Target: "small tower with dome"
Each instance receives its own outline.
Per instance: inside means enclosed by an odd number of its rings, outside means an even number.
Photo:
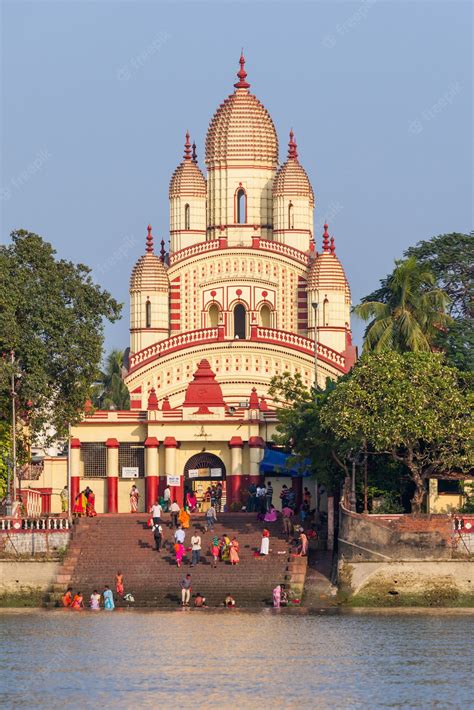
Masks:
[[[206,202],[207,190],[206,181],[198,165],[195,145],[191,147],[189,131],[187,133],[183,160],[174,172],[170,181],[169,190],[170,214],[170,249],[172,253],[192,245],[204,241],[206,237]]]

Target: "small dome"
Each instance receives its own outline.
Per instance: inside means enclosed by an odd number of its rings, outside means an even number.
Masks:
[[[275,177],[273,185],[273,197],[282,196],[309,197],[311,205],[314,205],[314,195],[313,190],[306,172],[298,160],[297,145],[294,139],[293,131],[290,131],[289,151],[287,160],[279,169]]]
[[[334,238],[331,238],[329,245],[329,235],[327,231],[328,224],[324,225],[325,231],[323,237],[323,251],[316,256],[309,269],[308,281],[307,290],[317,289],[319,290],[346,291],[346,302],[350,302],[350,287],[341,263],[335,253]]]
[[[278,165],[278,140],[274,124],[268,112],[258,99],[248,91],[250,85],[246,80],[247,75],[244,69],[245,60],[242,54],[240,61],[241,68],[237,75],[240,80],[234,85],[236,90],[220,105],[211,121],[206,138],[206,163],[211,167],[215,162],[231,160],[253,160],[265,162],[273,166]]]
[[[186,139],[184,156],[183,160],[174,172],[170,181],[169,190],[169,197],[185,196],[194,197],[206,197],[207,191],[206,182],[205,178],[197,164],[197,160],[195,152],[191,156],[191,145],[189,139],[189,132],[186,132]]]
[[[130,291],[143,290],[169,292],[169,281],[167,273],[161,258],[154,254],[153,249],[153,244],[152,227],[148,224],[148,229],[146,253],[139,258],[132,271],[130,282]]]

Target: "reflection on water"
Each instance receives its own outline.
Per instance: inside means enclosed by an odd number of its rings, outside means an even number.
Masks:
[[[472,700],[472,666],[470,644],[474,630],[474,616],[450,614],[381,614],[363,613],[337,616],[220,611],[207,611],[86,613],[39,611],[0,612],[0,682],[2,708],[149,708],[421,708],[467,708]]]

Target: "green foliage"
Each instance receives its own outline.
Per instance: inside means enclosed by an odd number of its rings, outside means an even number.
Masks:
[[[453,320],[448,324],[448,328],[437,333],[436,344],[445,351],[447,358],[454,366],[466,371],[474,371],[474,300],[473,277],[474,251],[474,234],[451,233],[436,236],[427,241],[422,241],[405,251],[405,256],[416,258],[419,263],[430,268],[436,280],[437,285],[445,291],[449,298],[448,313]]]
[[[0,247],[0,352],[14,351],[18,363],[16,367],[19,414],[28,424],[33,441],[47,427],[53,427],[58,436],[66,434],[68,423],[78,422],[92,385],[97,378],[102,351],[104,318],[113,323],[120,315],[121,306],[111,296],[92,281],[89,268],[84,265],[56,259],[54,249],[38,235],[22,230],[12,233],[11,245]],[[9,404],[9,389],[8,378],[11,367],[4,359],[0,364],[0,417],[8,420]]]
[[[5,496],[7,489],[7,480],[8,474],[6,460],[6,456],[11,458],[12,452],[11,429],[8,423],[0,420],[0,500]]]
[[[336,384],[329,382],[325,392],[306,389],[299,374],[293,376],[284,371],[283,375],[274,377],[271,382],[269,393],[279,407],[277,431],[273,438],[276,444],[292,452],[293,456],[289,460],[290,465],[299,464],[308,459],[312,474],[330,490],[338,486],[341,480],[348,472],[347,456],[350,448],[343,442],[338,442],[324,429],[320,414],[322,405]]]
[[[425,493],[425,481],[435,472],[445,472],[455,469],[468,470],[473,458],[470,441],[472,414],[472,395],[469,389],[469,378],[443,362],[442,355],[430,353],[385,353],[364,355],[354,368],[350,376],[336,386],[324,402],[320,415],[325,429],[337,440],[348,443],[355,449],[361,449],[366,441],[374,453],[391,453],[394,459],[405,465],[416,487],[412,503],[413,510],[420,511]]]
[[[375,352],[394,351],[402,353],[409,351],[415,352],[432,350],[439,330],[446,327],[450,319],[445,312],[449,299],[442,289],[435,287],[435,277],[429,268],[421,263],[413,256],[404,261],[396,261],[394,272],[381,281],[381,288],[365,297],[360,304],[353,309],[355,314],[365,321],[370,321],[365,331],[364,352]]]
[[[123,381],[122,374],[123,352],[119,350],[112,350],[106,358],[106,366],[104,371],[100,373],[99,381],[94,385],[92,401],[95,406],[101,409],[109,409],[112,407],[119,410],[126,410],[130,408],[130,397],[129,392]]]
[[[474,513],[474,481],[467,481],[461,484],[462,492],[465,497],[465,501],[463,505],[460,509],[460,513]]]

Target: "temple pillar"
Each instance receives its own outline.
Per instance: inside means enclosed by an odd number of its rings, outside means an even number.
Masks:
[[[262,437],[254,436],[249,439],[248,445],[249,447],[250,462],[249,479],[249,484],[253,483],[256,485],[260,483],[262,477],[260,471],[260,463],[264,454],[265,443]]]
[[[74,509],[75,500],[80,490],[80,440],[77,438],[72,438],[70,444],[70,488],[69,495],[70,499],[69,506],[69,510],[71,513]]]
[[[107,464],[106,468],[107,478],[107,513],[118,513],[118,486],[119,464],[119,459],[118,455],[119,451],[119,443],[116,438],[110,438],[106,440],[107,454]]]
[[[148,512],[153,504],[158,500],[159,466],[159,457],[158,452],[159,442],[156,437],[148,437],[145,441],[145,497],[146,511]]]
[[[166,437],[164,441],[165,451],[165,473],[166,477],[171,476],[179,476],[180,484],[173,486],[170,485],[171,495],[171,499],[176,501],[181,508],[183,506],[184,496],[184,489],[182,475],[177,471],[176,456],[176,452],[178,445],[175,437]]]
[[[229,510],[229,505],[234,502],[240,503],[241,502],[242,468],[242,458],[243,441],[240,436],[233,436],[229,442],[229,446],[231,453],[231,466],[227,478],[226,497],[227,495],[227,507]]]

